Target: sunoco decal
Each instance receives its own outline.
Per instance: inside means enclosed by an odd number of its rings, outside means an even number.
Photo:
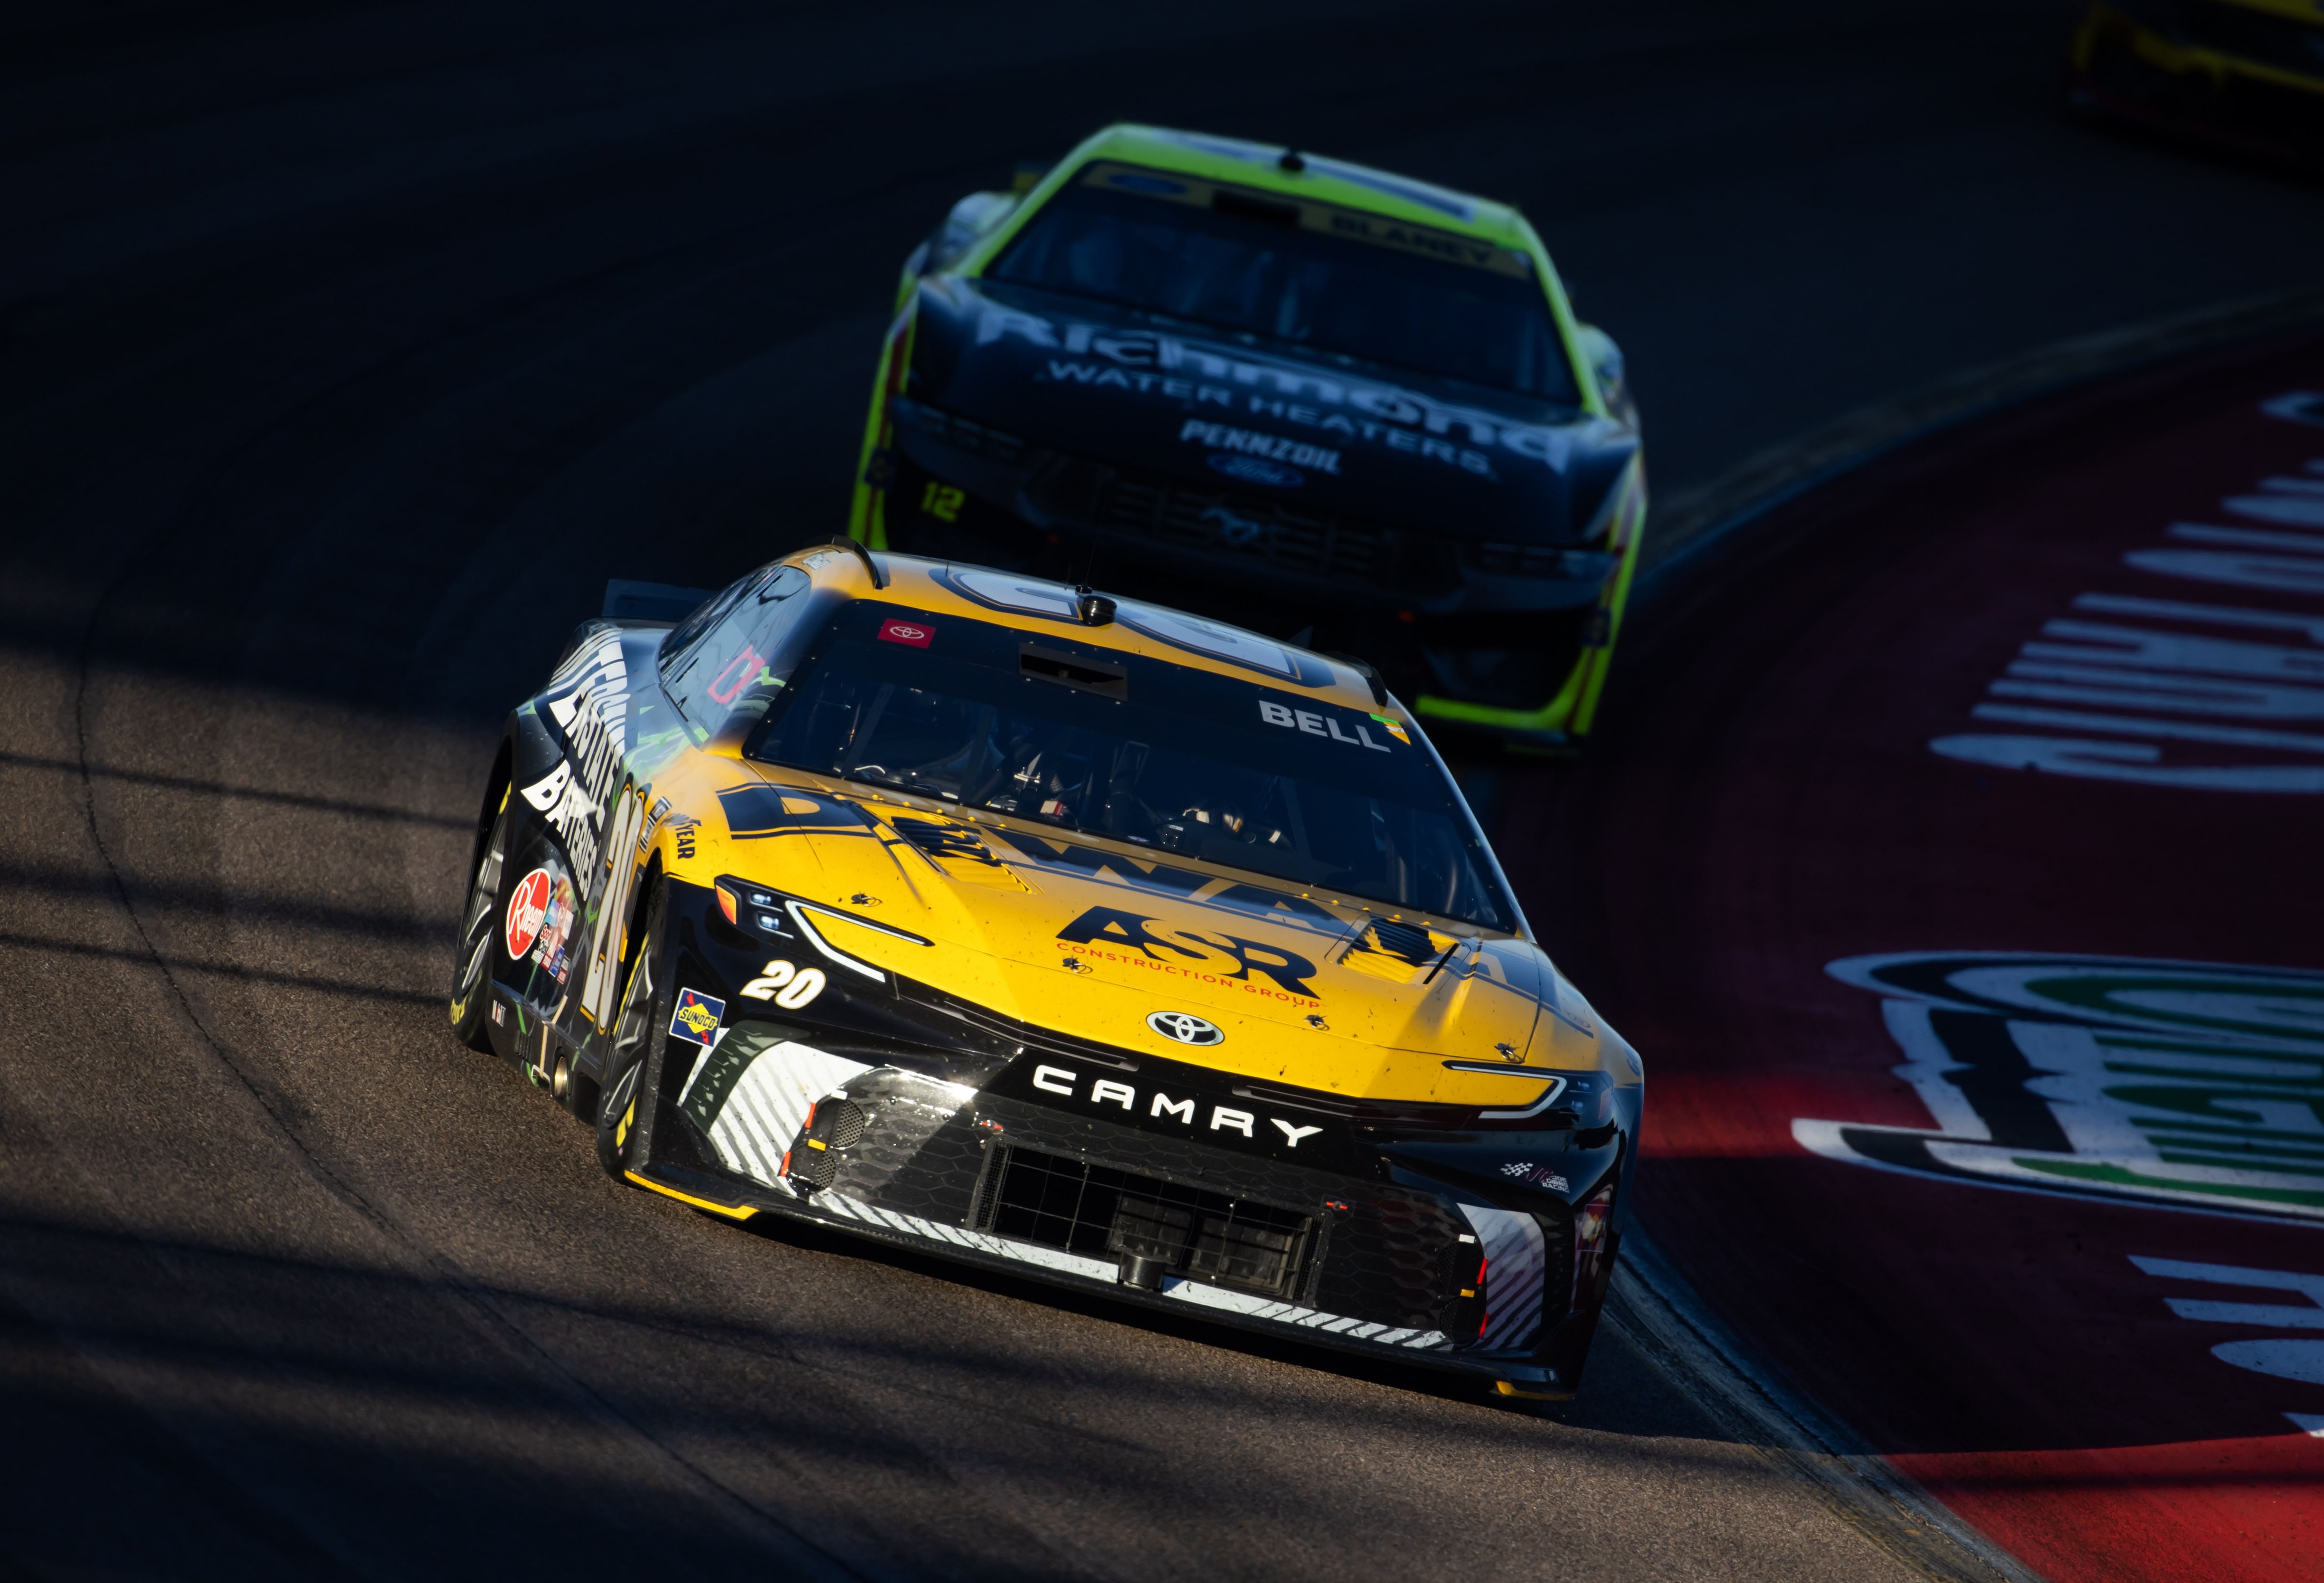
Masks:
[[[1797,1141],[1826,1158],[1963,1183],[2316,1221],[2324,1219],[2324,972],[2135,958],[1957,952],[1851,958],[1829,966],[1842,981],[1881,995],[1886,1028],[1908,1059],[1895,1072],[1914,1088],[1937,1125],[1925,1130],[1801,1118],[1793,1124]]]
[[[671,1037],[687,1040],[706,1046],[713,1044],[724,1014],[724,1001],[704,995],[689,988],[680,988],[669,1032]]]

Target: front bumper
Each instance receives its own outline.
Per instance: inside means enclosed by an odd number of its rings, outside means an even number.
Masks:
[[[745,1097],[758,1116],[742,1126],[687,1127],[684,1105],[660,1115],[636,1179],[735,1219],[763,1213],[814,1222],[896,1246],[1235,1326],[1489,1378],[1528,1394],[1568,1394],[1576,1385],[1602,1285],[1591,1269],[1576,1291],[1571,1212],[1549,1194],[1522,1210],[1403,1170],[1372,1181],[1233,1158],[1199,1145],[1171,1143],[887,1068],[861,1069],[821,1096],[775,1158],[763,1094]],[[794,1069],[774,1078],[802,1097],[839,1069],[793,1051]],[[839,1135],[820,1150],[810,1146],[835,1114]]]
[[[1601,1085],[1587,1110],[1548,1110],[1523,1130],[1434,1133],[1416,1143],[1324,1097],[1241,1082],[1206,1069],[1045,1034],[892,977],[887,986],[832,984],[814,1004],[817,1023],[743,1015],[719,1027],[708,1046],[671,1036],[650,1057],[631,1169],[633,1180],[732,1219],[771,1214],[1147,1307],[1491,1379],[1521,1394],[1568,1394],[1578,1381],[1610,1264],[1619,1219],[1576,1210],[1594,1195],[1619,1208],[1640,1091]],[[669,981],[735,1005],[753,955],[695,886],[671,885],[678,940]]]

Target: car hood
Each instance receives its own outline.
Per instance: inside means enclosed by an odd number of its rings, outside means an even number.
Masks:
[[[1485,540],[1574,542],[1587,534],[1638,441],[1631,429],[1537,400],[1406,372],[1352,368],[1084,300],[941,275],[921,283],[917,293],[910,370],[899,416],[918,403],[1024,440],[1037,476],[1043,458],[1084,460],[1275,498],[1285,505],[1407,523]]]
[[[1318,896],[1255,875],[983,815],[973,818],[744,764],[753,778],[718,793],[725,816],[724,870],[800,898],[807,921],[831,951],[1041,1028],[1113,1047],[1359,1098],[1480,1105],[1528,1103],[1536,1093],[1513,1077],[1449,1069],[1445,1060],[1597,1069],[1601,1049],[1595,1015],[1530,941],[1481,935]],[[1147,1020],[1163,1012],[1189,1013],[1222,1031],[1220,1042],[1197,1048],[1164,1037]]]

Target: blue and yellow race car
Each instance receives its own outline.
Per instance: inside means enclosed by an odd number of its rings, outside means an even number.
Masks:
[[[792,1220],[1167,1312],[1463,1375],[1503,1395],[1564,1399],[1575,1390],[1618,1254],[1644,1108],[1644,1062],[1540,949],[1462,796],[1419,726],[1376,675],[1300,648],[1148,603],[972,565],[881,554],[848,539],[782,557],[708,598],[679,625],[614,618],[584,624],[548,682],[511,713],[479,808],[449,1017],[461,1039],[518,1064],[595,1127],[598,1159],[614,1177],[730,1220]]]
[[[1646,500],[1637,421],[1613,341],[1574,318],[1549,255],[1526,218],[1511,207],[1292,149],[1152,127],[1118,125],[1098,133],[1019,192],[973,193],[908,260],[874,386],[851,532],[868,545],[1099,584],[1368,660],[1431,721],[1552,749],[1577,744],[1591,727],[1639,547]]]

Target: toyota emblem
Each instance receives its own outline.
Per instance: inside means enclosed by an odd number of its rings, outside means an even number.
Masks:
[[[1217,1026],[1203,1019],[1182,1012],[1158,1011],[1148,1015],[1146,1021],[1150,1030],[1166,1038],[1182,1044],[1200,1046],[1214,1045],[1222,1042],[1223,1033]]]

